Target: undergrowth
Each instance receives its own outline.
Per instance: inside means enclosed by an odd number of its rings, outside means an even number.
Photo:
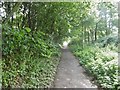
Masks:
[[[79,60],[81,65],[88,71],[89,71],[90,74],[91,72],[92,77],[93,75],[99,85],[103,88],[105,89],[109,89],[112,88],[112,90],[114,90],[118,89],[120,85],[119,86],[118,77],[118,53],[116,52],[117,48],[116,50],[117,46],[115,49],[115,45],[113,50],[113,47],[111,50],[112,45],[108,45],[107,47],[100,47],[96,45],[97,46],[93,45],[86,45],[82,50],[81,46],[74,44],[73,43],[70,47],[72,52],[73,52],[76,57],[78,57]]]
[[[30,28],[26,27],[22,29],[14,28],[9,27],[9,25],[7,26],[2,25],[4,30],[3,35],[2,52],[2,87],[5,88],[9,87],[14,88],[44,88],[51,87],[53,82],[55,73],[59,62],[60,54],[60,50],[58,45],[51,39],[49,35],[44,35],[46,34],[40,31],[36,32],[32,32]]]

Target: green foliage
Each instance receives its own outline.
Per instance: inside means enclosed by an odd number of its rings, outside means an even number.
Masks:
[[[108,35],[105,37],[99,39],[96,41],[100,44],[97,45],[101,45],[103,47],[110,45],[112,45],[112,44],[116,46],[118,46],[119,42],[118,35],[116,32],[116,34],[112,34]]]
[[[42,40],[45,38],[43,38],[44,36],[39,32],[32,34],[34,35],[29,34],[30,32],[30,28],[26,27],[25,29],[9,28],[10,29],[6,28],[3,27],[3,29],[7,32],[3,32],[3,55],[8,57],[12,55],[12,56],[18,54],[25,53],[29,53],[30,56],[45,57],[49,58],[50,57],[57,52],[58,52],[57,45],[54,44],[50,39],[46,40]]]
[[[14,59],[15,60],[10,60],[6,65],[6,61],[7,60],[3,59],[3,76],[2,81],[3,87],[8,87],[8,85],[13,88],[19,88],[17,87],[24,88],[36,88],[51,87],[52,85],[52,83],[54,79],[54,77],[56,70],[59,60],[60,59],[54,58],[49,59],[41,58],[30,58],[26,57],[22,58],[23,57],[22,55],[20,56],[19,57]]]
[[[96,46],[92,45],[93,46],[85,46],[84,50],[83,48],[82,50],[80,46],[79,47],[75,45],[71,45],[71,49],[76,57],[78,57],[79,61],[80,59],[80,64],[95,77],[96,81],[100,84],[101,87],[102,85],[102,88],[113,88],[113,90],[119,86],[118,80],[117,76],[118,78],[118,64],[117,59],[118,61],[118,56],[117,52],[113,51],[111,51],[111,49],[106,47],[104,48],[100,48]]]
[[[44,33],[40,32],[31,33],[31,29],[27,27],[23,28],[24,29],[12,28],[8,26],[10,25],[6,26],[3,25],[3,42],[3,58],[2,63],[3,69],[2,86],[5,87],[9,87],[7,86],[14,87],[28,87],[37,88],[50,87],[54,79],[54,77],[59,60],[58,57],[60,57],[60,53],[58,45],[53,42],[52,40],[48,39],[45,38]]]
[[[27,27],[25,28],[28,33],[32,30],[31,29]]]
[[[55,70],[55,66],[56,66],[58,61],[52,61],[53,57],[60,57],[60,53],[59,44],[67,37],[73,37],[78,41],[73,44],[77,44],[77,46],[73,48],[74,53],[79,57],[83,58],[84,61],[81,61],[81,64],[85,64],[89,67],[97,63],[102,70],[103,66],[98,62],[94,62],[94,60],[97,61],[99,58],[101,61],[101,63],[105,63],[109,62],[114,58],[112,57],[107,58],[109,57],[104,56],[104,54],[100,54],[100,52],[96,51],[96,48],[90,48],[83,46],[87,43],[92,43],[98,39],[97,37],[99,37],[107,35],[111,33],[114,28],[111,27],[117,27],[116,22],[117,24],[116,8],[112,7],[115,6],[110,3],[103,3],[101,2],[93,5],[91,2],[68,3],[62,2],[53,3],[37,2],[20,2],[16,3],[10,2],[2,2],[2,12],[3,10],[2,17],[2,38],[3,38],[1,43],[0,41],[0,46],[2,43],[3,71],[3,86],[8,87],[6,86],[15,87],[49,87],[52,77],[53,79],[53,74]],[[108,48],[107,46],[106,50],[109,48],[116,51],[116,47],[109,45],[108,44],[114,41],[116,39],[107,38],[101,46],[102,48],[107,43]],[[82,48],[86,48],[85,53],[84,50],[82,52]],[[97,72],[96,69],[93,72],[99,73],[99,69]],[[108,21],[106,17],[110,18],[109,19]],[[106,82],[105,85],[107,84],[108,86],[108,82]],[[98,11],[100,12],[98,16]],[[95,55],[95,52],[99,52],[97,53]],[[82,56],[86,56],[87,57],[82,57]],[[100,70],[101,71],[104,73],[104,71]],[[109,27],[108,25],[107,23],[109,23]],[[100,55],[102,55],[102,59]],[[115,66],[110,66],[113,67]],[[102,75],[104,74],[99,74]]]

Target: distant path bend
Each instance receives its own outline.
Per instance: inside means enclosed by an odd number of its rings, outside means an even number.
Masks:
[[[67,49],[62,49],[62,55],[60,63],[58,67],[57,73],[55,78],[54,85],[55,88],[96,88],[93,90],[97,90],[97,86],[91,83],[90,81],[90,77],[89,77],[84,73],[85,71],[79,64],[78,60],[76,59],[75,58],[71,52]]]

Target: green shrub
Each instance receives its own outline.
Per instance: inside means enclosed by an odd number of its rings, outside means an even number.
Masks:
[[[20,29],[16,28],[12,28],[8,26],[4,26],[3,24],[3,31],[2,35],[4,39],[3,38],[2,49],[2,56],[3,54],[2,61],[2,66],[3,70],[2,79],[2,86],[5,87],[22,87],[24,88],[29,87],[35,88],[37,87],[39,88],[50,87],[53,80],[56,69],[56,67],[58,64],[59,60],[55,60],[59,57],[60,57],[60,50],[59,48],[49,37],[39,30],[37,32],[31,31],[31,29],[27,27]]]
[[[93,48],[93,45],[89,46],[85,46],[85,48],[83,50],[79,51],[80,45],[79,47],[75,45],[74,45],[70,46],[70,47],[76,57],[78,57],[80,61],[80,64],[85,67],[85,69],[89,71],[96,79],[97,81],[100,85],[101,86],[104,88],[113,88],[113,90],[119,86],[118,80],[117,76],[118,78],[118,56],[117,52],[111,50],[110,46],[108,47],[102,48],[95,46]],[[76,49],[73,49],[74,48]]]
[[[20,61],[21,62],[16,62],[19,60],[12,60],[7,64],[11,64],[9,65],[8,65],[4,62],[6,62],[5,60],[7,59],[3,59],[3,77],[2,84],[3,82],[3,87],[8,87],[8,85],[14,88],[16,87],[19,88],[17,87],[23,88],[21,87],[26,88],[24,87],[29,88],[37,88],[50,87],[54,79],[54,77],[58,63],[59,63],[59,59],[55,58],[48,59],[42,58],[35,58],[37,59],[31,58],[27,58],[27,57],[23,60],[21,60],[18,58]]]

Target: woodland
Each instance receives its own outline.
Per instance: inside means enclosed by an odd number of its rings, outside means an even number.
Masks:
[[[2,60],[0,60],[0,68],[1,66],[0,75],[1,75],[0,80],[0,86],[7,88],[7,87],[16,88],[50,88],[54,79],[60,61],[61,53],[61,47],[64,41],[69,42],[68,48],[79,61],[80,65],[82,65],[89,74],[94,77],[94,79],[100,87],[106,89],[111,88],[111,90],[115,90],[120,89],[120,85],[118,79],[119,73],[118,68],[119,70],[118,63],[118,55],[119,51],[118,48],[120,44],[118,33],[118,3],[114,2],[71,2],[73,3],[67,2],[1,2],[0,4],[2,7],[0,8],[2,20],[2,24],[0,26],[2,29],[2,39],[0,42],[2,53]]]

